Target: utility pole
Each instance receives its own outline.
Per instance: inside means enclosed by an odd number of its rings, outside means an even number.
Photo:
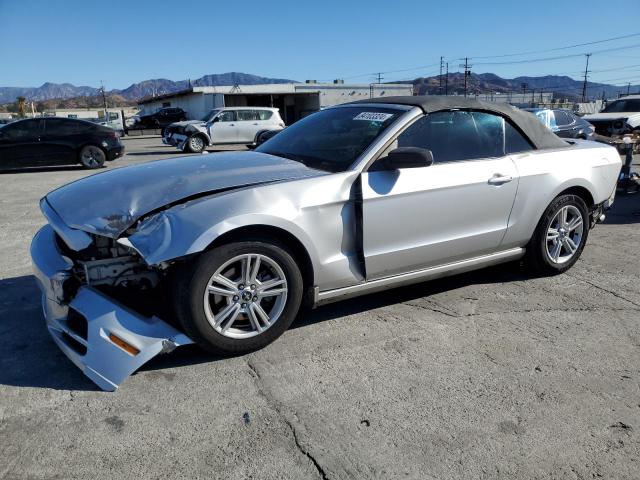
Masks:
[[[445,95],[449,96],[448,95],[448,73],[449,75],[448,66],[448,61],[446,64],[445,85]]]
[[[442,95],[443,91],[443,72],[444,62],[444,58],[442,55],[440,58],[440,64],[439,83],[439,94]]]
[[[385,77],[383,77],[381,72],[380,72],[376,74],[377,78],[377,83],[380,84],[382,79]]]
[[[471,66],[468,62],[468,57],[465,57],[465,63],[458,66],[463,67],[464,67],[464,93],[465,99],[467,96],[467,85],[468,77],[470,80],[471,73],[470,69],[472,65]]]
[[[109,121],[108,117],[106,100],[103,82],[101,80],[101,91],[103,103],[104,113],[105,117],[105,121]]]
[[[586,65],[585,69],[583,86],[582,93],[582,101],[583,103],[587,101],[587,80],[589,71],[588,70],[589,62],[589,58],[591,55],[591,53],[587,53],[589,54],[585,54],[586,58]]]
[[[630,88],[631,82],[628,82],[627,93],[628,96],[630,93]]]

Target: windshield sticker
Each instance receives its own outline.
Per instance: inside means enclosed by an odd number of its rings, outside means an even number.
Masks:
[[[371,121],[378,122],[383,122],[392,117],[394,115],[389,113],[369,112],[363,112],[356,116],[353,120]]]

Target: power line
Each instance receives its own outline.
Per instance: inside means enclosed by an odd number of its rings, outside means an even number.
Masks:
[[[571,54],[559,56],[533,59],[518,60],[501,62],[479,62],[475,65],[503,65],[518,64],[535,63],[539,62],[559,60],[563,59],[580,57],[586,54],[584,53],[578,53],[574,54]],[[618,47],[591,52],[591,55],[595,55],[603,53],[607,53],[612,51],[616,51],[635,48],[640,47],[640,44],[635,44],[622,47]]]
[[[475,59],[497,58],[501,58],[524,55],[550,52],[557,51],[585,46],[593,45],[623,39],[640,36],[640,32],[631,34],[595,41],[560,47],[550,49],[506,54],[497,55],[481,56],[469,57]]]

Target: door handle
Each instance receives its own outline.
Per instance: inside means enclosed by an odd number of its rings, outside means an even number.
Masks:
[[[501,185],[512,181],[514,177],[510,176],[505,176],[498,174],[494,174],[494,176],[489,179],[488,182],[491,185]]]
[[[253,123],[253,125],[258,125],[258,123]]]

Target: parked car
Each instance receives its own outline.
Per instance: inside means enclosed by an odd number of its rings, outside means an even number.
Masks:
[[[31,247],[35,275],[42,289],[48,329],[61,350],[101,388],[112,391],[131,373],[157,354],[194,341],[211,353],[240,354],[261,348],[278,338],[295,318],[303,300],[316,305],[524,258],[535,272],[552,275],[567,271],[580,258],[590,230],[612,204],[621,161],[615,148],[595,142],[568,143],[554,135],[533,116],[509,106],[453,97],[389,97],[335,106],[310,115],[277,134],[254,151],[239,151],[186,157],[117,169],[78,180],[46,195],[40,206],[49,223],[36,234]]]
[[[207,146],[235,144],[256,145],[261,134],[268,131],[278,131],[283,129],[285,125],[277,108],[257,107],[228,107],[209,111],[201,120],[174,123],[163,130],[163,143],[174,146],[184,151],[196,153],[202,152]]]
[[[597,134],[610,137],[617,136],[621,136],[628,133],[640,132],[640,95],[630,95],[608,103],[604,109],[599,113],[587,115],[583,118],[593,124]]]
[[[529,108],[524,109],[534,114],[542,123],[553,131],[558,137],[567,138],[593,140],[595,130],[594,126],[582,118],[576,115],[569,110],[563,109],[553,109]]]
[[[256,137],[256,142],[255,146],[259,146],[264,143],[268,140],[273,137],[277,134],[283,130],[268,130],[258,134]]]
[[[151,114],[143,115],[139,115],[139,121],[131,128],[162,128],[172,123],[182,121],[187,119],[186,112],[180,108],[164,107]]]
[[[0,126],[0,169],[12,169],[33,166],[45,166],[79,164],[90,169],[101,168],[106,161],[112,161],[124,154],[124,147],[117,132],[111,128],[86,121],[66,118],[46,117],[26,119]]]

